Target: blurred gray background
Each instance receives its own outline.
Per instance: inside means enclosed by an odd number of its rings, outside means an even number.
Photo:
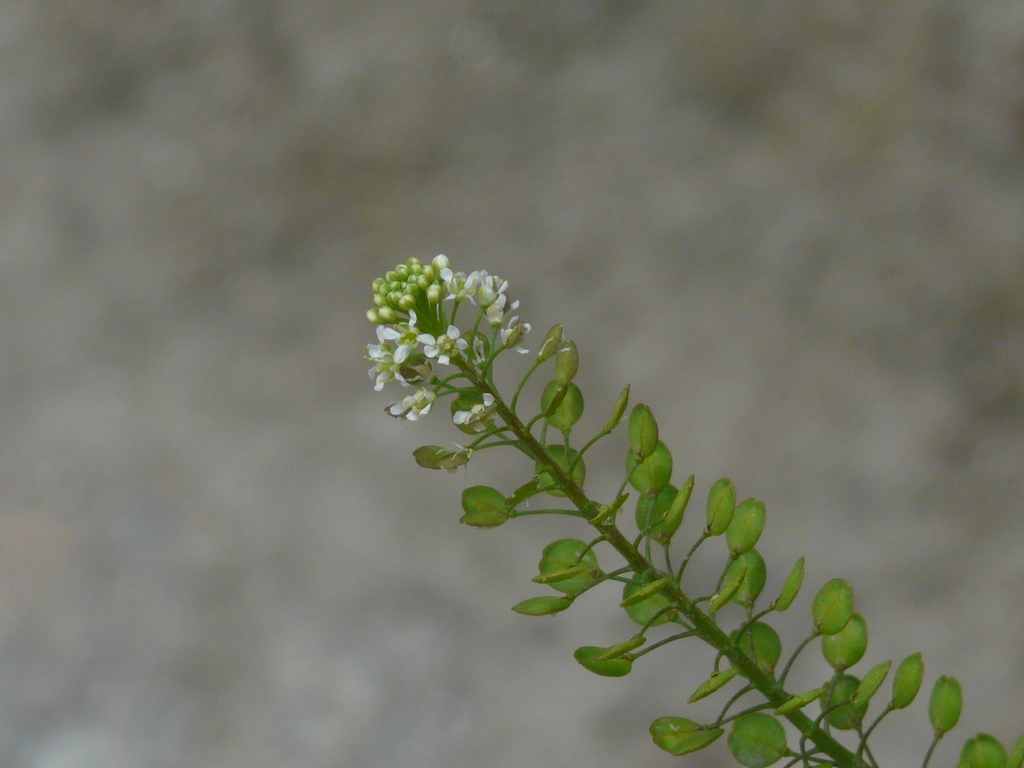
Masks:
[[[928,670],[922,701],[938,673],[957,674],[965,689],[965,715],[932,764],[951,764],[964,738],[984,729],[1011,743],[1024,726],[1024,521],[1024,6],[1017,0],[516,0],[504,3],[334,0],[14,0],[0,5],[0,314],[0,765],[15,768],[229,768],[668,767],[682,763],[653,747],[645,730],[654,717],[693,711],[714,718],[723,697],[686,707],[712,659],[696,646],[669,646],[619,681],[593,677],[571,659],[577,645],[615,643],[634,630],[603,591],[556,618],[521,618],[508,606],[546,590],[528,582],[548,540],[586,533],[573,521],[530,518],[491,532],[458,526],[460,489],[481,482],[509,491],[530,475],[527,462],[485,453],[457,476],[420,470],[409,455],[419,444],[461,442],[443,408],[414,425],[382,415],[397,390],[375,394],[365,372],[370,280],[408,258],[447,253],[457,267],[502,274],[535,336],[559,321],[581,349],[586,430],[599,428],[623,383],[653,407],[676,458],[676,479],[697,473],[697,499],[722,474],[767,503],[770,523],[761,544],[773,594],[798,554],[808,557],[806,589],[780,626],[789,648],[805,633],[813,590],[835,575],[852,582],[873,641],[857,671],[922,650]],[[877,753],[888,766],[918,765],[929,740],[925,703],[879,727]],[[608,495],[620,479],[622,435],[591,457],[589,488]],[[813,646],[793,683],[812,687],[825,670]],[[732,765],[723,742],[685,764]],[[718,543],[694,575],[717,574]]]

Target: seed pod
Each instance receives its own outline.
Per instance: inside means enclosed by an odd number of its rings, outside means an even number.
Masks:
[[[685,511],[691,496],[696,477],[692,474],[674,496],[671,504],[665,513],[661,529],[655,533],[655,537],[661,544],[668,544],[681,525]]]
[[[744,501],[733,512],[732,518],[726,531],[726,541],[732,556],[737,557],[755,546],[764,528],[766,512],[764,503],[752,498]]]
[[[649,730],[655,745],[675,756],[679,756],[694,752],[706,747],[720,737],[724,731],[720,728],[708,728],[688,719],[679,717],[661,717],[652,722]]]
[[[635,514],[635,519],[638,531],[643,532],[648,530],[657,540],[662,532],[665,513],[672,504],[678,492],[674,485],[669,483],[657,495],[641,495],[638,499]]]
[[[536,359],[541,362],[545,361],[555,354],[562,342],[562,326],[556,323],[546,334],[542,342]]]
[[[733,728],[728,737],[729,749],[737,761],[747,768],[765,768],[773,764],[788,753],[785,729],[777,719],[763,712],[755,712],[740,716],[733,723]]]
[[[742,570],[746,571],[738,589],[732,598],[733,602],[746,606],[752,606],[756,601],[766,583],[766,564],[756,549],[752,549],[732,561],[726,572],[724,583],[735,577],[735,573]]]
[[[584,646],[577,649],[574,653],[574,658],[585,668],[598,675],[610,677],[620,677],[630,673],[632,666],[632,658],[619,658],[601,659],[597,657],[603,654],[608,649],[592,646]]]
[[[837,671],[842,672],[857,663],[864,655],[868,641],[868,636],[866,623],[861,615],[854,612],[844,627],[835,634],[822,636],[822,653],[827,662]]]
[[[639,634],[633,636],[630,640],[602,649],[603,652],[593,657],[597,660],[602,660],[622,657],[630,652],[646,643],[646,638]]]
[[[622,494],[611,504],[598,506],[596,514],[590,518],[590,522],[595,525],[602,524],[606,522],[609,518],[613,518],[624,503],[628,498],[628,494]]]
[[[641,493],[651,495],[657,494],[668,484],[672,470],[672,459],[671,454],[663,442],[659,442],[652,454],[639,462],[631,450],[627,456],[626,469],[630,484]]]
[[[827,688],[825,695],[820,699],[823,712],[834,704],[840,705],[828,714],[828,721],[834,727],[841,730],[850,730],[857,727],[867,710],[867,702],[856,706],[852,701],[852,697],[860,685],[860,680],[852,675],[842,674],[836,681],[831,697],[829,698]]]
[[[555,361],[555,380],[561,384],[567,384],[571,383],[578,370],[579,358],[577,349],[574,342],[568,341],[558,350]]]
[[[929,717],[936,736],[941,736],[953,728],[957,723],[961,714],[962,702],[962,691],[959,682],[951,676],[940,676],[936,682],[931,695],[929,706]]]
[[[581,417],[584,410],[584,400],[581,390],[574,384],[561,385],[555,381],[551,381],[543,391],[541,399],[541,410],[545,415],[545,419],[553,428],[563,431],[572,427]],[[560,402],[552,407],[555,397],[561,395]],[[564,391],[560,390],[564,387]]]
[[[828,686],[824,686],[792,697],[774,711],[775,714],[780,716],[799,709],[816,700],[826,691]]]
[[[738,630],[731,633],[730,637],[738,646],[742,652],[754,661],[764,671],[770,674],[774,669],[781,655],[781,641],[777,633],[771,626],[761,622],[755,622],[739,637]]]
[[[630,384],[627,384],[617,400],[610,418],[603,431],[608,434],[613,431],[620,421],[628,404],[630,388]]]
[[[1017,741],[1011,751],[1007,759],[1006,768],[1022,768],[1024,765],[1024,734]]]
[[[890,704],[893,709],[901,709],[910,705],[915,698],[921,686],[924,672],[924,666],[921,652],[917,652],[903,660],[898,667],[893,679],[893,695]]]
[[[527,599],[512,606],[512,610],[520,614],[534,616],[552,615],[568,608],[572,603],[573,598],[566,596],[541,596]]]
[[[439,461],[452,453],[438,446],[428,445],[416,449],[413,453],[414,459],[418,465],[425,468],[438,470],[443,468]]]
[[[569,578],[559,579],[549,582],[551,587],[574,597],[589,589],[601,575],[596,554],[582,540],[568,538],[554,541],[544,548],[538,567],[540,578],[548,577],[554,574],[567,571],[577,566],[584,566],[585,570]]]
[[[733,598],[742,583],[746,573],[746,567],[740,567],[735,569],[729,568],[718,593],[713,596],[710,602],[708,610],[709,615],[713,615],[718,612],[721,608]]]
[[[625,608],[635,605],[660,592],[667,585],[672,582],[669,577],[663,577],[649,583],[639,588],[634,591],[620,603],[620,607]]]
[[[860,706],[869,702],[884,680],[891,666],[892,661],[887,661],[879,664],[874,667],[865,675],[853,697],[852,701],[855,706]]]
[[[633,621],[642,626],[646,626],[650,622],[649,626],[656,626],[666,623],[674,618],[677,613],[675,609],[665,610],[671,606],[671,601],[660,591],[655,592],[639,602],[635,603],[629,602],[629,598],[656,580],[650,575],[645,574],[636,581],[631,581],[624,586],[623,595],[624,609]]]
[[[738,669],[734,668],[729,669],[715,674],[699,687],[691,696],[688,701],[691,704],[719,690],[735,677],[738,673]]]
[[[727,478],[722,478],[714,483],[709,492],[707,507],[707,525],[706,532],[710,535],[715,536],[720,535],[726,531],[731,521],[736,506],[736,492],[732,481]]]
[[[638,459],[642,461],[653,453],[658,444],[659,432],[657,423],[649,406],[642,404],[637,404],[633,409],[629,418],[628,435],[631,449]]]
[[[1006,768],[1008,759],[1005,749],[997,739],[989,734],[979,733],[976,737],[969,739],[965,744],[961,753],[960,764],[966,763],[971,768]]]
[[[586,477],[586,466],[583,459],[576,460],[578,452],[570,448],[567,455],[564,445],[555,444],[545,446],[548,454],[564,472],[568,472],[569,465],[574,463],[571,479],[575,482],[577,486],[582,487]],[[538,475],[538,489],[558,497],[564,497],[565,493],[559,486],[550,469],[543,462],[536,462],[535,469]]]
[[[797,561],[784,584],[779,597],[773,602],[772,607],[776,610],[781,612],[787,610],[797,595],[802,585],[804,574],[804,558],[802,555]]]
[[[485,486],[472,486],[464,490],[462,494],[462,504],[465,514],[460,519],[460,523],[482,528],[489,528],[496,527],[504,523],[508,518],[504,495],[495,489]]]
[[[846,625],[853,613],[854,598],[853,591],[845,581],[837,578],[826,583],[819,591],[814,600],[812,611],[815,630],[820,634],[829,635],[837,633]]]

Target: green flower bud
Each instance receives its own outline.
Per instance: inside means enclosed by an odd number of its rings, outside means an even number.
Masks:
[[[860,706],[869,702],[884,680],[891,666],[891,661],[887,661],[879,664],[872,668],[864,677],[854,695],[852,700],[855,706]]]
[[[804,574],[804,558],[802,555],[797,561],[784,584],[779,597],[773,602],[772,607],[776,610],[781,612],[787,610],[797,595],[802,585]]]
[[[671,600],[658,590],[653,593],[645,592],[648,596],[638,602],[630,602],[631,597],[655,582],[664,580],[658,579],[652,574],[645,574],[636,580],[630,582],[625,585],[622,596],[623,600],[623,608],[633,621],[642,626],[657,626],[671,621],[676,615],[676,610],[664,610],[671,606]],[[658,585],[659,590],[665,583]]]
[[[404,265],[399,265],[395,267],[394,273],[397,279],[403,281],[407,280],[410,274],[408,266]]]
[[[639,462],[631,451],[627,455],[626,469],[630,484],[641,493],[651,495],[657,494],[668,484],[672,470],[672,457],[666,445],[660,441],[653,453],[645,459]]]
[[[1006,768],[1024,768],[1024,735],[1022,735],[1015,744],[1010,753],[1007,759]]]
[[[608,434],[613,431],[620,421],[628,404],[630,390],[630,386],[628,383],[619,395],[610,418],[603,431]]]
[[[380,321],[379,317],[379,313],[376,308],[372,308],[366,311],[366,319],[370,322],[378,325]]]
[[[442,300],[442,287],[436,284],[431,284],[426,290],[426,294],[429,305],[436,305]]]
[[[568,341],[557,352],[555,363],[555,380],[561,384],[568,384],[572,381],[578,370],[579,358],[576,346],[574,342]]]
[[[868,637],[866,623],[861,615],[854,612],[844,627],[838,633],[822,636],[822,653],[827,662],[837,671],[842,672],[857,663],[864,655],[868,641]]]
[[[395,282],[397,279],[397,274],[395,270],[391,270],[386,273],[384,278],[386,282],[390,284]]]
[[[854,676],[845,674],[839,675],[830,698],[827,690],[821,701],[822,712],[836,704],[840,705],[836,709],[832,710],[828,716],[829,723],[834,727],[841,730],[852,730],[861,722],[868,707],[867,701],[857,706],[852,702],[852,698],[860,684],[860,680]]]
[[[657,449],[659,432],[657,423],[650,408],[644,404],[637,404],[633,409],[629,419],[628,434],[631,449],[638,459],[642,460],[650,456]]]
[[[693,703],[708,696],[722,688],[738,674],[738,669],[734,668],[715,674],[694,692],[689,699],[689,703]]]
[[[537,356],[537,360],[542,362],[553,356],[561,345],[562,341],[562,326],[556,323],[546,334],[542,342]]]
[[[406,292],[399,300],[399,308],[402,310],[407,312],[415,308],[416,304],[416,300],[414,296]]]
[[[378,311],[378,324],[391,323],[395,323],[398,319],[397,313],[391,306],[383,306]]]
[[[569,538],[555,541],[545,547],[538,567],[541,578],[559,572],[563,572],[578,566],[584,566],[585,570],[572,577],[550,582],[550,587],[574,597],[589,589],[601,577],[601,572],[596,554],[583,541]]]
[[[753,660],[763,670],[768,673],[772,672],[780,657],[782,650],[781,641],[777,633],[771,626],[761,622],[755,622],[740,636],[737,629],[730,636],[743,653]]]
[[[910,705],[915,698],[922,684],[924,669],[922,654],[917,652],[903,660],[898,667],[893,679],[893,694],[890,706],[894,709],[902,709]]]
[[[845,581],[837,578],[826,583],[819,591],[814,600],[812,609],[815,631],[820,634],[829,635],[837,633],[846,625],[853,613],[854,597],[853,591]]]
[[[695,476],[691,475],[679,490],[674,495],[668,509],[664,514],[662,525],[654,534],[656,539],[663,544],[668,544],[680,526],[694,486]]]
[[[474,527],[489,528],[496,527],[504,523],[508,518],[504,495],[495,489],[483,485],[469,487],[462,492],[462,506],[465,512],[460,522]]]
[[[386,285],[385,279],[378,277],[373,280],[372,285],[372,290],[375,294],[380,292],[381,288]]]
[[[541,400],[541,410],[545,415],[547,422],[553,427],[561,431],[571,428],[581,418],[584,408],[584,402],[581,390],[574,384],[561,385],[555,381],[551,381],[543,392]],[[561,402],[552,408],[553,400],[557,394],[561,394]],[[564,393],[559,391],[564,386]]]
[[[766,512],[764,503],[752,498],[744,501],[736,508],[726,532],[726,541],[732,556],[737,557],[752,548],[757,542],[764,528]]]
[[[953,728],[957,723],[961,714],[962,702],[962,692],[960,684],[955,678],[948,676],[940,676],[936,682],[931,695],[929,706],[929,718],[936,735],[941,736]]]
[[[512,610],[520,614],[534,616],[552,615],[568,608],[572,603],[573,598],[569,596],[541,596],[527,599],[513,606]]]
[[[620,677],[630,673],[632,666],[632,658],[619,658],[601,659],[597,657],[602,655],[607,649],[600,647],[584,646],[577,649],[574,653],[574,657],[583,667],[596,674],[609,677]]]
[[[570,464],[574,462],[571,478],[581,489],[586,477],[586,467],[583,459],[576,460],[578,452],[570,448],[567,455],[565,445],[555,444],[545,446],[548,454],[564,472],[568,472]],[[553,496],[564,497],[566,493],[560,489],[555,478],[545,463],[537,462],[534,469],[538,474],[538,488]]]
[[[745,571],[738,589],[732,597],[733,602],[746,606],[752,606],[762,591],[766,581],[766,564],[756,549],[752,549],[733,560],[726,572],[724,583],[737,578],[736,574],[741,571]]]
[[[792,697],[775,709],[774,714],[781,716],[793,711],[801,709],[808,704],[816,700],[826,691],[828,686],[823,687],[806,692]]]
[[[685,718],[677,717],[661,717],[651,723],[650,732],[654,743],[660,748],[675,756],[679,756],[698,751],[706,747],[720,737],[724,731],[720,728],[708,728]]]
[[[728,746],[735,759],[746,768],[765,768],[773,764],[788,753],[785,729],[777,719],[763,712],[755,712],[740,716],[733,723],[733,728],[728,737]]]
[[[969,739],[965,744],[961,753],[960,763],[965,763],[971,768],[1006,768],[1008,760],[1006,751],[1002,744],[993,736],[980,732],[976,737]]]
[[[722,478],[714,483],[710,489],[707,504],[707,526],[706,531],[709,535],[716,536],[720,535],[726,531],[731,521],[736,505],[736,492],[732,481],[727,478]]]
[[[651,534],[657,538],[662,530],[664,515],[673,502],[678,492],[676,488],[670,483],[656,495],[642,495],[638,498],[635,515],[635,519],[638,531],[643,532],[650,528]]]

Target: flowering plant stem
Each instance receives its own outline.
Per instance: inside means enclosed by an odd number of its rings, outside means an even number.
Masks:
[[[691,622],[695,634],[727,658],[752,685],[763,694],[772,707],[779,707],[790,698],[778,682],[759,668],[717,624],[688,598],[674,581],[669,580],[661,590],[673,606]],[[494,396],[497,413],[520,442],[518,446],[528,457],[546,466],[568,498],[589,522],[597,513],[599,505],[592,501],[530,432],[516,414],[507,406],[497,390],[484,380],[466,359],[459,357],[452,360],[476,389]],[[865,768],[865,761],[842,745],[821,727],[799,710],[784,715],[806,738],[812,742],[838,766],[845,768]],[[636,573],[659,572],[654,563],[646,557],[623,535],[614,522],[591,523]]]

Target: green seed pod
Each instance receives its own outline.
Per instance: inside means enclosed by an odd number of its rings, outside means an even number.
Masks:
[[[611,504],[598,506],[598,511],[589,521],[595,525],[605,523],[609,518],[613,518],[624,503],[628,498],[628,494],[622,494]]]
[[[735,677],[738,673],[738,669],[731,668],[725,671],[715,674],[698,688],[689,699],[689,703],[693,703],[719,690]]]
[[[635,514],[635,519],[638,531],[645,532],[650,528],[650,532],[656,539],[662,531],[665,514],[674,501],[678,491],[670,482],[657,495],[641,495],[638,499]]]
[[[571,477],[578,487],[583,487],[586,475],[586,467],[583,459],[575,460],[579,453],[571,448],[567,454],[564,446],[559,444],[546,445],[547,452],[562,470],[567,472],[570,464],[575,461]],[[564,497],[565,493],[558,487],[558,483],[547,466],[540,462],[536,462],[535,469],[538,475],[538,489],[546,492],[553,496]]]
[[[708,612],[711,616],[716,613],[733,598],[742,583],[746,573],[746,567],[741,567],[728,569],[719,592],[713,596],[709,605]]]
[[[766,564],[756,549],[752,549],[733,560],[726,572],[724,583],[736,578],[736,573],[746,571],[739,588],[732,598],[733,602],[746,606],[752,606],[760,594],[766,582]]]
[[[853,697],[852,701],[855,706],[860,706],[869,702],[884,680],[891,666],[892,661],[887,661],[879,664],[874,667],[865,675]]]
[[[610,418],[603,431],[608,434],[613,431],[620,421],[628,404],[630,389],[630,385],[627,384],[617,400]]]
[[[658,426],[650,408],[644,404],[637,404],[631,413],[629,421],[628,434],[631,449],[638,459],[642,460],[653,454],[658,444]]]
[[[737,557],[755,546],[764,528],[766,512],[764,503],[753,498],[743,501],[735,510],[726,532],[726,541],[732,556]]]
[[[465,512],[459,523],[476,527],[487,528],[497,527],[505,522],[508,518],[504,495],[495,489],[485,486],[472,486],[464,490],[462,494],[462,506]]]
[[[679,717],[661,717],[652,722],[649,730],[655,745],[675,756],[679,756],[698,751],[706,747],[720,737],[724,731],[720,728],[708,728],[688,719]]]
[[[894,709],[902,709],[910,705],[915,698],[922,684],[924,669],[922,654],[917,652],[903,660],[898,667],[893,679],[893,694],[890,706]]]
[[[707,504],[707,525],[706,532],[710,535],[715,536],[720,535],[726,531],[732,519],[736,504],[736,492],[732,481],[727,478],[722,478],[714,483],[710,489]]]
[[[827,690],[827,685],[792,697],[774,711],[775,714],[780,716],[799,709],[816,700]]]
[[[674,496],[669,508],[665,513],[661,527],[654,535],[658,543],[668,544],[681,525],[685,511],[691,496],[696,476],[691,475]]]
[[[427,446],[422,446],[413,452],[414,459],[418,465],[425,468],[438,470],[443,468],[439,461],[452,453],[438,446],[429,445]]]
[[[728,737],[729,749],[737,761],[747,768],[765,768],[773,764],[788,753],[785,729],[777,719],[763,712],[755,712],[740,716],[733,723],[733,728]]]
[[[568,341],[557,351],[555,362],[555,380],[561,384],[568,384],[572,381],[578,370],[579,358],[577,349],[574,342]]]
[[[584,400],[581,390],[574,384],[561,385],[555,381],[551,381],[543,392],[541,399],[541,410],[545,415],[546,421],[553,427],[561,431],[571,428],[580,418],[584,410]],[[561,393],[561,401],[552,408],[555,397]],[[565,387],[564,392],[560,392],[561,387]]]
[[[953,728],[958,722],[962,707],[962,691],[959,682],[951,676],[940,676],[936,682],[931,695],[929,706],[929,718],[936,735],[941,736]]]
[[[562,341],[562,327],[559,323],[550,328],[542,342],[537,356],[537,360],[542,362],[553,356],[561,345]]]
[[[971,768],[1006,768],[1008,760],[1006,751],[1002,744],[993,736],[980,732],[976,737],[970,739],[966,742],[962,751],[960,761],[967,764]]]
[[[620,607],[625,608],[636,605],[653,595],[660,593],[662,589],[672,581],[670,577],[663,577],[649,583],[641,587],[634,591],[620,603]]]
[[[822,636],[822,653],[827,662],[837,671],[842,672],[857,663],[864,655],[868,641],[866,622],[859,614],[853,613],[844,627],[835,634]]]
[[[828,722],[834,727],[841,730],[850,730],[856,728],[863,718],[868,706],[867,701],[860,705],[853,705],[852,698],[860,684],[860,680],[854,676],[845,674],[838,677],[831,698],[827,690],[821,701],[822,712],[828,709],[834,704],[840,705],[828,715]]]
[[[569,596],[541,596],[527,599],[513,606],[512,610],[520,614],[534,616],[552,615],[568,608],[572,603],[573,598]]]
[[[574,597],[589,589],[601,576],[596,554],[583,541],[576,539],[568,538],[555,541],[545,547],[538,567],[540,578],[571,569],[578,565],[586,566],[586,570],[573,577],[550,582],[550,587]]]
[[[665,443],[659,442],[653,454],[639,462],[631,450],[627,456],[626,470],[629,477],[630,484],[641,493],[651,495],[657,494],[668,484],[672,470],[672,457]]]
[[[1024,734],[1017,741],[1011,751],[1007,759],[1006,768],[1024,768]]]
[[[653,582],[662,580],[656,580],[653,575],[645,574],[636,581],[632,581],[626,584],[623,591],[623,608],[633,621],[642,626],[656,626],[667,623],[675,617],[677,612],[673,609],[667,610],[655,619],[653,618],[671,605],[670,599],[660,592],[656,592],[637,603],[630,603],[629,598],[646,587]]]
[[[853,591],[845,581],[837,578],[826,583],[819,591],[814,600],[812,609],[815,631],[820,634],[829,635],[837,633],[846,625],[853,613],[854,598]]]
[[[578,565],[537,576],[532,579],[533,583],[546,584],[557,584],[558,582],[565,581],[583,574],[588,573],[591,569],[587,564]]]
[[[584,646],[577,649],[574,653],[574,657],[583,667],[596,674],[609,677],[620,677],[630,673],[632,666],[632,658],[619,658],[601,659],[597,657],[603,654],[607,649],[600,647]]]
[[[761,622],[755,622],[739,637],[738,630],[731,633],[730,637],[738,646],[743,653],[753,660],[764,672],[771,673],[781,656],[782,649],[781,641],[777,633],[771,626]]]
[[[646,643],[646,638],[641,635],[634,635],[630,640],[614,645],[610,647],[601,649],[603,652],[593,657],[596,660],[603,660],[622,657],[630,652]]]
[[[776,610],[781,612],[787,610],[797,595],[802,585],[804,574],[804,558],[802,555],[795,564],[786,581],[778,598],[773,602],[772,607]]]

